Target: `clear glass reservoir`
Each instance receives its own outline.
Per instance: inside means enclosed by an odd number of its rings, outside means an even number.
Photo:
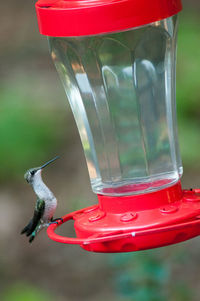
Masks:
[[[118,196],[145,193],[162,189],[177,182],[182,174],[182,167],[178,143],[176,117],[175,86],[175,76],[177,17],[176,16],[130,30],[92,36],[76,37],[48,37],[52,57],[62,81],[75,118],[80,135],[85,154],[93,191],[98,194]]]

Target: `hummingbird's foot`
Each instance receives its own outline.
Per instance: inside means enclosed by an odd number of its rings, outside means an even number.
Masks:
[[[53,219],[52,217],[51,222],[55,222],[60,221],[63,223],[63,218],[57,218]]]
[[[50,222],[46,225],[49,226],[53,224],[57,224],[58,226],[58,222],[56,221],[52,221],[54,222]]]

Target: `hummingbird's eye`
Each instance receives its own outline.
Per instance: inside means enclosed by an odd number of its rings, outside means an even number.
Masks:
[[[29,173],[33,176],[34,175],[34,171],[32,171]]]

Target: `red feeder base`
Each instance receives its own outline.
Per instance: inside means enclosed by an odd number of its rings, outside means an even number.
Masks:
[[[113,197],[98,195],[99,204],[68,214],[63,217],[63,222],[59,221],[58,224],[52,224],[48,227],[47,232],[48,236],[54,241],[71,244],[78,244],[84,249],[88,251],[109,253],[112,252],[128,252],[149,249],[177,243],[194,237],[200,235],[200,189],[188,190],[182,190],[180,182],[176,184],[160,191],[140,195],[117,197]],[[74,226],[76,232],[77,238],[64,237],[55,233],[55,229],[63,223],[71,219],[75,221]]]

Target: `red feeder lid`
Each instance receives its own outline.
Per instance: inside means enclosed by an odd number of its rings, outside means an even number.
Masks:
[[[100,34],[110,32],[124,30],[140,26],[167,18],[177,14],[182,9],[181,0],[155,0],[151,1],[141,0],[39,0],[36,4],[36,9],[38,20],[40,33],[49,36],[80,36]]]

